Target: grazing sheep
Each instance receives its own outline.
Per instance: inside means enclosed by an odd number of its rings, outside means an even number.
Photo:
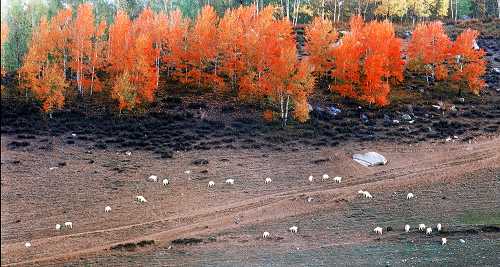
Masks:
[[[55,226],[56,230],[60,230],[61,229],[61,225],[60,224],[56,224]]]
[[[447,243],[447,238],[441,238],[441,242],[443,246],[444,245]]]
[[[437,230],[439,233],[442,229],[442,227],[441,223],[438,223],[437,226]]]
[[[169,184],[169,180],[167,179],[163,179],[162,183],[163,181],[163,186],[167,186]]]
[[[106,211],[104,212],[111,212],[111,210],[112,210],[110,206],[106,206],[104,210]]]
[[[419,231],[424,231],[426,227],[425,224],[419,224],[419,229],[418,227]]]
[[[289,231],[293,233],[297,233],[298,231],[298,227],[297,226],[293,226],[289,228]]]
[[[409,232],[410,230],[410,225],[406,224],[405,227],[405,232]]]
[[[364,191],[363,193],[365,198],[371,198],[369,199],[373,198],[371,194],[367,191]]]
[[[311,174],[308,178],[309,182],[313,182],[314,178]]]
[[[342,179],[342,177],[336,176],[335,178],[334,176],[334,181],[338,183],[341,183]]]
[[[129,151],[127,151],[125,153],[127,156],[131,156],[133,154]]]
[[[327,174],[323,174],[322,179],[325,180],[329,179],[329,175]]]
[[[270,238],[270,233],[266,231],[266,232],[263,233],[262,237],[265,238]]]
[[[382,235],[383,229],[380,227],[375,227],[373,231],[378,234]]]
[[[307,202],[312,202],[314,199],[312,197],[308,197],[307,200]]]
[[[265,184],[271,183],[272,181],[272,179],[268,177],[265,179]]]
[[[183,172],[188,175],[192,173],[191,172],[190,170],[187,170]]]
[[[432,228],[430,227],[429,226],[426,230],[426,234],[430,235],[432,232]]]
[[[72,225],[73,227],[72,222],[65,222],[64,225],[67,229],[68,228],[72,229]]]
[[[31,247],[31,243],[30,242],[26,242],[25,245],[26,248],[30,248]]]
[[[147,200],[142,196],[136,196],[136,200],[141,203],[147,202]]]
[[[213,181],[209,181],[208,186],[209,187],[213,187],[215,184],[215,182]]]
[[[407,199],[412,199],[414,196],[414,194],[412,193],[408,193],[407,195]]]
[[[224,182],[227,184],[234,185],[234,179],[228,179]]]
[[[70,134],[73,136],[71,137],[76,137],[78,135],[74,133]]]
[[[155,175],[151,175],[151,177],[150,175],[148,179],[154,182],[157,182],[158,181],[158,177]]]

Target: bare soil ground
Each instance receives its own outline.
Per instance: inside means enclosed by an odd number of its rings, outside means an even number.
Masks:
[[[383,142],[367,142],[347,143],[337,147],[314,148],[307,146],[284,152],[266,148],[241,150],[219,149],[175,153],[172,159],[162,159],[147,151],[134,151],[130,157],[117,149],[89,149],[84,145],[66,144],[67,135],[53,138],[51,148],[41,150],[32,146],[12,148],[9,144],[19,140],[14,136],[2,135],[1,202],[1,265],[132,265],[251,266],[274,265],[340,265],[431,264],[447,264],[497,265],[500,242],[500,136],[482,137],[469,142],[425,143],[414,145],[399,145]],[[388,165],[371,168],[362,167],[351,160],[351,154],[368,150],[376,150],[390,159]],[[427,236],[414,230],[406,235],[402,228],[407,223],[415,227],[420,223],[435,225],[439,222],[443,224],[446,231]],[[170,183],[167,187],[146,180],[152,174],[169,178]],[[341,176],[345,180],[340,184],[319,179],[322,173]],[[56,231],[54,225],[72,220],[74,228]],[[380,237],[371,232],[377,226],[393,228]],[[373,200],[362,199],[356,192],[361,189],[371,191]],[[134,201],[136,195],[144,195],[149,202],[140,205]],[[299,233],[295,235],[286,231],[292,225],[299,225]],[[448,236],[449,245],[441,247],[440,236]],[[261,239],[262,231],[270,231],[272,238],[268,240]],[[223,184],[228,177],[236,180],[233,186]],[[207,187],[208,180],[214,180],[216,185],[212,190]],[[193,164],[196,159],[207,159],[207,164]],[[271,184],[263,185],[266,176],[274,178]],[[409,191],[417,196],[412,200],[405,200]],[[106,204],[113,208],[112,213],[103,213]],[[181,238],[197,238],[183,245]],[[317,178],[312,184],[307,181],[309,174]],[[24,248],[25,241],[31,241],[32,248]],[[45,137],[36,137],[30,141],[36,142]],[[184,170],[192,170],[189,176]]]

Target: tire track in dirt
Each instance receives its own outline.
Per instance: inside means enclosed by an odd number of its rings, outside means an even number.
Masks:
[[[137,238],[131,238],[76,251],[52,256],[44,256],[25,261],[6,263],[10,266],[63,260],[82,255],[95,254],[102,250],[106,250],[115,245],[131,242],[138,242],[142,240],[153,239],[162,243],[176,238],[217,232],[259,222],[290,216],[290,212],[277,213],[273,212],[269,215],[263,215],[262,210],[275,208],[279,210],[284,205],[290,204],[295,198],[307,195],[317,195],[328,196],[339,193],[337,197],[330,199],[325,204],[306,205],[304,200],[293,215],[311,213],[320,209],[339,206],[335,200],[355,197],[358,188],[370,188],[385,185],[383,187],[400,185],[402,181],[411,182],[422,176],[431,176],[432,173],[444,171],[474,162],[493,163],[498,164],[498,152],[494,146],[487,146],[463,155],[456,155],[452,158],[427,167],[425,161],[423,167],[409,171],[408,166],[391,169],[357,178],[354,183],[345,183],[340,187],[324,189],[324,184],[316,185],[305,189],[291,190],[266,195],[226,205],[199,210],[194,213],[176,215],[142,223],[122,226],[118,227],[33,240],[34,243],[49,245],[54,242],[69,241],[74,238],[85,237],[93,238],[93,235],[104,233],[117,232],[137,227],[145,227],[175,220],[193,222],[178,226],[168,230],[145,235]],[[10,244],[2,244],[2,250],[15,252],[17,247],[23,247],[19,242]],[[238,225],[233,222],[234,216],[241,216],[250,220],[245,219]],[[437,175],[438,179],[442,177]]]

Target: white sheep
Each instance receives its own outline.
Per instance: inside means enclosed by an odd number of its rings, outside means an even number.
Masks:
[[[342,179],[342,177],[336,176],[335,178],[334,176],[334,181],[338,183],[341,183]]]
[[[463,239],[459,239],[459,240],[461,243],[465,243],[467,242]]]
[[[408,193],[407,195],[407,199],[412,199],[414,196],[414,194],[412,193]]]
[[[209,181],[208,186],[208,187],[212,187],[215,186],[215,182],[213,181]]]
[[[405,232],[409,232],[410,230],[410,225],[406,224],[405,227]]]
[[[110,206],[106,206],[104,210],[106,212],[111,212],[111,210],[112,210]]]
[[[188,175],[192,173],[191,172],[190,170],[187,170],[183,172]]]
[[[419,224],[419,229],[418,227],[419,231],[424,231],[426,227],[425,224]]]
[[[272,181],[272,179],[268,177],[265,179],[265,184],[271,183]]]
[[[329,175],[327,174],[323,174],[322,177],[323,180],[325,180],[329,179]]]
[[[365,192],[363,193],[365,198],[370,198],[370,199],[374,197],[367,191],[363,191]]]
[[[426,230],[426,234],[430,235],[432,232],[432,228],[430,227],[429,226]]]
[[[307,202],[312,202],[314,199],[312,197],[308,197],[307,200]]]
[[[308,178],[308,180],[309,182],[313,182],[314,178],[311,174]]]
[[[293,233],[297,233],[298,231],[298,227],[297,226],[293,226],[289,228],[289,231]]]
[[[151,175],[151,177],[150,175],[148,179],[154,182],[157,182],[158,181],[158,177],[155,175]]]
[[[227,184],[234,185],[234,179],[226,179],[225,183]]]
[[[441,242],[443,246],[444,245],[447,243],[447,238],[441,238]]]
[[[270,233],[266,231],[265,231],[262,236],[264,238],[270,238]]]
[[[169,184],[169,180],[167,179],[163,179],[162,184],[163,182],[163,186],[167,186]]]
[[[73,225],[72,222],[65,222],[64,225],[67,229],[68,228],[72,229]]]
[[[143,203],[148,201],[144,198],[145,197],[138,195],[140,196],[136,196],[136,199],[137,201]]]
[[[442,227],[441,223],[438,223],[437,226],[437,230],[439,233],[442,229]]]
[[[31,243],[30,242],[26,242],[25,245],[26,248],[30,248],[31,247]]]
[[[378,234],[382,235],[383,229],[380,227],[375,227],[373,231]]]
[[[56,230],[60,230],[61,229],[61,225],[60,224],[56,224],[55,226]]]
[[[131,156],[133,154],[129,151],[127,151],[125,153],[127,156]]]

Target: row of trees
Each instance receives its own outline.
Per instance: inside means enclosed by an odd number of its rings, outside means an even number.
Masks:
[[[71,9],[61,9],[50,21],[43,17],[35,30],[23,66],[19,71],[23,89],[31,90],[43,104],[43,109],[49,112],[63,105],[66,91],[71,83],[75,84],[80,95],[90,95],[103,89],[101,78],[108,77],[110,94],[119,104],[119,110],[132,109],[142,103],[151,102],[159,85],[160,73],[164,73],[169,78],[194,87],[209,87],[222,91],[231,91],[247,102],[268,98],[279,105],[281,118],[286,123],[291,102],[295,104],[295,117],[303,122],[308,119],[307,97],[313,89],[314,83],[310,67],[306,62],[299,62],[292,25],[289,20],[274,18],[275,9],[270,6],[259,11],[253,6],[229,10],[220,19],[212,6],[205,6],[195,21],[183,17],[177,9],[168,14],[154,12],[148,8],[144,9],[134,21],[124,12],[119,10],[113,24],[106,28],[106,22],[95,23],[91,4],[87,3],[79,6],[74,17]]]
[[[109,28],[105,21],[95,22],[92,4],[79,5],[75,13],[70,8],[62,9],[50,20],[43,17],[34,31],[24,63],[19,72],[21,87],[32,92],[43,104],[43,110],[50,112],[63,106],[68,87],[76,88],[79,95],[90,95],[105,89],[118,103],[120,111],[134,108],[141,104],[153,101],[161,76],[178,81],[193,88],[208,87],[223,93],[230,92],[245,101],[269,100],[279,108],[280,117],[285,125],[292,105],[295,118],[300,121],[307,121],[309,112],[307,100],[314,87],[315,79],[329,78],[331,90],[344,96],[380,106],[388,105],[391,86],[402,81],[405,64],[402,58],[401,40],[395,36],[393,25],[389,21],[364,23],[360,15],[350,19],[350,32],[343,32],[341,39],[330,20],[317,17],[306,27],[307,49],[309,56],[299,61],[291,20],[276,19],[276,8],[269,6],[260,10],[253,6],[230,9],[220,19],[212,6],[205,6],[194,22],[182,16],[179,10],[155,13],[147,7],[132,21],[124,11],[118,11]],[[466,85],[476,94],[485,83],[479,78],[485,72],[484,52],[472,48],[478,33],[467,29],[453,43],[445,34],[442,25],[438,22],[418,25],[408,46],[409,70],[424,73],[430,79],[443,80],[448,78],[461,88]]]
[[[466,17],[476,18],[495,17],[500,17],[500,0],[375,0],[333,0],[329,1],[321,0],[249,0],[233,1],[211,0],[201,1],[187,0],[90,0],[10,0],[2,4],[2,23],[7,23],[11,33],[6,41],[2,57],[2,62],[7,71],[15,71],[21,67],[33,29],[36,27],[42,16],[46,16],[48,20],[55,16],[61,8],[74,7],[83,2],[91,3],[94,7],[94,15],[97,22],[105,21],[108,25],[112,24],[118,10],[122,10],[128,14],[131,19],[137,18],[144,8],[149,7],[152,11],[157,13],[161,11],[167,14],[175,10],[180,10],[183,16],[192,19],[196,18],[203,6],[207,4],[213,6],[218,15],[222,16],[227,9],[235,9],[242,5],[255,5],[259,10],[268,5],[276,5],[278,10],[277,15],[281,18],[287,17],[294,23],[310,23],[314,17],[319,16],[337,22],[347,21],[351,16],[361,14],[365,20],[371,20],[377,17],[392,19],[398,22],[403,21],[408,22],[431,19],[462,19]]]
[[[329,89],[344,96],[357,99],[380,106],[387,105],[389,100],[390,86],[403,81],[403,72],[405,63],[402,59],[401,46],[401,40],[395,36],[392,24],[387,21],[381,22],[373,21],[365,24],[358,15],[351,19],[349,32],[345,33],[342,39],[338,40],[339,33],[333,28],[331,21],[325,19],[317,18],[306,28],[307,48],[310,54],[310,61],[318,77],[329,77],[332,81]],[[445,33],[441,21],[417,24],[408,46],[407,58],[408,70],[425,75],[428,83],[430,79],[437,81],[447,80],[461,92],[462,88],[468,88],[473,94],[478,94],[485,84],[481,77],[486,72],[486,62],[484,58],[485,52],[477,47],[476,40],[479,32],[468,29],[461,33],[453,43]]]

